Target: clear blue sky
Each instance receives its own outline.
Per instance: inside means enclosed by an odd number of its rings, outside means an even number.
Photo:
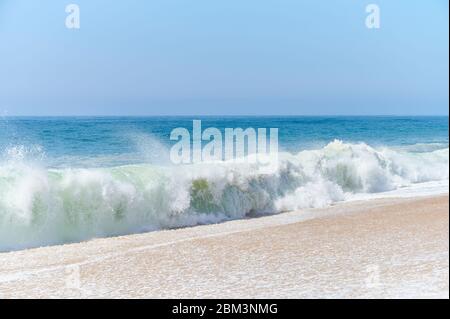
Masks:
[[[0,0],[0,115],[112,115],[283,114],[290,115],[403,114],[448,114],[449,57],[447,0],[365,0],[147,0],[109,1],[103,0]],[[81,11],[81,30],[70,30],[65,27],[65,6],[70,3],[79,4]],[[379,4],[381,11],[381,29],[367,29],[365,25],[365,6],[370,3]]]

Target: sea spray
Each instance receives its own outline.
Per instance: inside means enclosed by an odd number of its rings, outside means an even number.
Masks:
[[[263,174],[256,163],[245,162],[241,163],[222,161],[175,166],[161,166],[146,164],[99,168],[81,168],[49,169],[23,160],[4,160],[0,165],[0,251],[79,241],[95,237],[111,236],[153,230],[212,223],[245,217],[251,214],[273,213],[301,208],[322,207],[346,199],[353,194],[368,194],[394,190],[417,183],[448,180],[449,174],[448,148],[417,152],[385,147],[373,148],[363,143],[353,144],[335,141],[320,149],[303,151],[297,154],[280,153],[277,171]]]

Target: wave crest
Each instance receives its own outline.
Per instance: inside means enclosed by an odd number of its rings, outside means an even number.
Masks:
[[[77,241],[92,238],[132,233],[144,231],[216,222],[243,217],[250,214],[271,213],[302,208],[321,207],[347,199],[354,194],[384,192],[423,182],[449,180],[448,147],[427,152],[411,152],[390,148],[376,149],[365,144],[352,144],[334,141],[322,149],[303,151],[297,154],[279,153],[279,168],[270,174],[261,174],[257,164],[233,163],[196,164],[187,166],[167,167],[148,165],[136,165],[94,169],[46,169],[21,161],[5,161],[0,166],[0,250],[14,249]]]

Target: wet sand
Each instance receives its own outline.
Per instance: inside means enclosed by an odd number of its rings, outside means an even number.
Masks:
[[[294,212],[204,226],[93,240],[81,243],[5,253],[0,253],[0,298],[236,298],[449,298],[449,197],[446,195],[412,199],[381,199],[340,204],[329,208]]]

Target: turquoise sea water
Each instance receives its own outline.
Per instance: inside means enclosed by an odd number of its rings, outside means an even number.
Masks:
[[[322,207],[353,198],[413,189],[419,195],[424,184],[428,190],[448,190],[449,169],[448,150],[448,117],[176,117],[16,118],[0,118],[0,251],[77,241],[93,238],[199,224],[212,223],[253,215],[305,208]],[[173,128],[184,127],[191,131],[193,119],[201,119],[203,128],[215,127],[222,131],[226,128],[279,128],[279,149],[277,169],[268,173],[261,170],[258,163],[228,163],[175,165],[170,162],[168,152],[175,142],[168,139]]]
[[[161,156],[164,148],[169,148],[175,143],[169,139],[170,133],[174,128],[183,127],[192,130],[192,120],[197,119],[202,120],[202,128],[215,127],[222,131],[226,128],[272,128],[279,128],[279,142],[281,150],[295,153],[302,150],[320,148],[336,139],[351,143],[363,142],[372,146],[383,146],[404,147],[416,145],[418,150],[426,145],[439,148],[448,146],[448,117],[65,117],[53,118],[37,117],[35,118],[4,118],[0,120],[0,149],[5,157],[6,150],[19,147],[33,160],[46,160],[40,164],[50,167],[75,167],[94,166],[98,167],[155,162],[162,165]]]

